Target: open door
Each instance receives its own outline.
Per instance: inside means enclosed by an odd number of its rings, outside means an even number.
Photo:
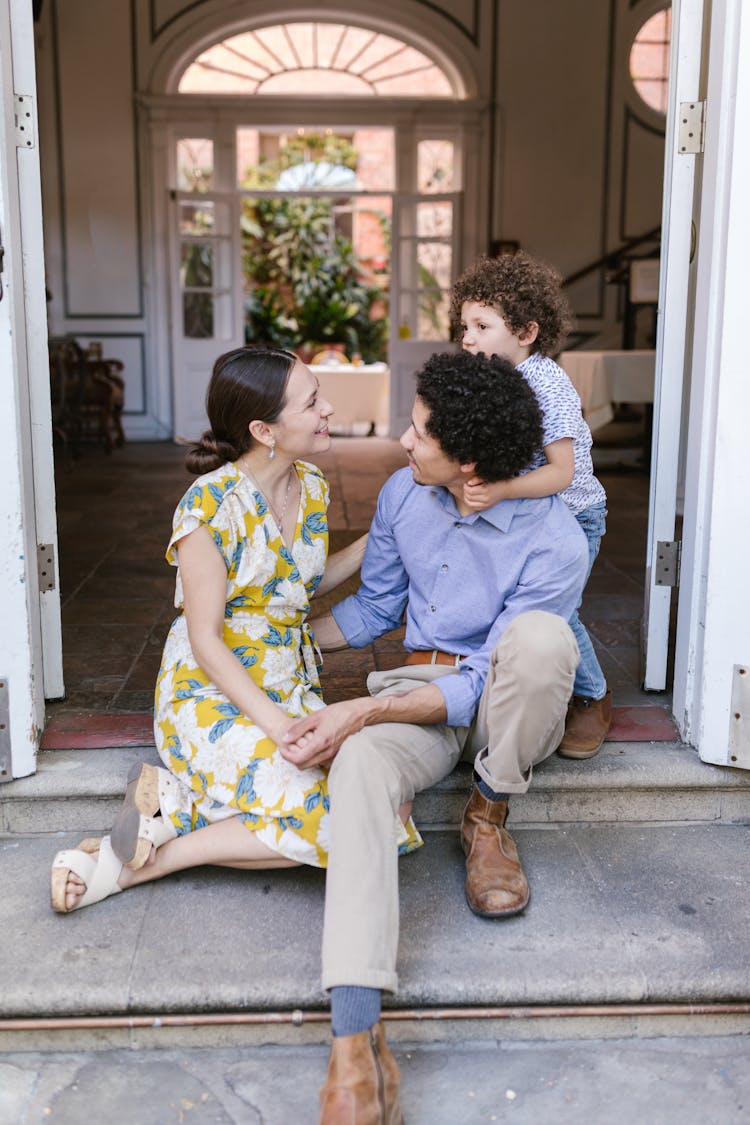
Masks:
[[[32,773],[40,734],[44,724],[44,696],[55,698],[63,694],[60,604],[57,571],[57,542],[45,298],[39,155],[37,144],[36,87],[32,9],[27,0],[0,0],[0,293],[0,363],[4,384],[3,410],[0,415],[0,471],[4,483],[0,511],[0,603],[3,607],[3,627],[0,633],[0,781]]]
[[[675,541],[675,534],[685,378],[691,360],[687,352],[687,328],[691,287],[691,263],[693,254],[696,168],[701,146],[701,112],[700,91],[703,27],[703,0],[675,0],[673,5],[669,95],[665,143],[665,160],[660,277],[656,351],[656,372],[643,637],[645,690],[665,690],[672,588],[677,585],[679,569],[679,545]]]
[[[196,440],[209,425],[205,411],[205,395],[214,362],[220,354],[242,345],[244,336],[241,320],[241,297],[239,227],[235,198],[231,194],[187,193],[172,191],[171,249],[172,365],[174,384],[174,432],[178,439]]]
[[[409,425],[414,394],[414,374],[433,352],[456,350],[458,346],[450,341],[450,289],[458,267],[460,215],[460,193],[398,195],[393,200],[389,362],[390,368],[390,433],[397,438]]]

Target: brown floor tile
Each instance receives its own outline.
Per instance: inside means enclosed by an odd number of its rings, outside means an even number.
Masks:
[[[153,626],[160,617],[162,610],[160,603],[154,600],[124,599],[115,597],[105,598],[92,598],[81,594],[63,605],[62,614],[63,629],[73,625],[95,625],[101,622],[112,624]]]
[[[141,691],[151,689],[152,698],[161,662],[161,646],[158,651],[153,653],[143,653],[138,659],[133,669],[122,684],[122,691]]]
[[[117,656],[130,653],[130,658],[141,650],[149,634],[149,627],[145,625],[113,624],[105,621],[90,624],[72,624],[63,628],[63,642],[66,654],[73,656],[88,656],[97,660],[102,657]]]
[[[154,704],[154,691],[153,686],[149,689],[132,690],[123,689],[117,693],[112,704],[112,709],[120,711],[145,712],[152,712]]]
[[[617,648],[637,646],[640,629],[640,620],[612,620],[604,621],[587,619],[585,623],[590,634],[600,645],[609,649],[613,647]]]

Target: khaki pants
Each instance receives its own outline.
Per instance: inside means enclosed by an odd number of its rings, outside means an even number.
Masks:
[[[354,985],[396,991],[396,962],[399,926],[397,831],[396,818],[399,805],[448,775],[463,755],[474,759],[477,771],[496,793],[525,793],[530,783],[534,765],[550,756],[560,743],[579,654],[572,632],[563,618],[536,610],[519,616],[508,627],[493,653],[487,680],[473,728],[390,723],[369,726],[347,739],[334,760],[329,775],[331,809],[323,946],[323,987]],[[402,692],[456,671],[446,666],[416,665],[368,676],[369,694]]]

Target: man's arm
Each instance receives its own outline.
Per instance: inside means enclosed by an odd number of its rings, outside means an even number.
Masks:
[[[391,477],[382,488],[370,529],[361,569],[361,583],[357,592],[334,606],[332,611],[341,635],[351,647],[360,648],[372,643],[376,638],[401,625],[408,596],[408,579],[395,537],[394,524],[405,495],[411,482],[411,473],[407,470]],[[322,633],[318,642],[325,647]]]
[[[322,651],[337,651],[350,646],[332,614],[329,613],[311,620],[310,625],[314,633],[316,642]]]
[[[330,761],[335,755],[346,738],[367,726],[379,723],[393,722],[425,725],[444,722],[448,716],[443,695],[434,684],[425,684],[408,692],[359,698],[334,704],[309,714],[294,724],[278,744],[282,756],[302,769]]]

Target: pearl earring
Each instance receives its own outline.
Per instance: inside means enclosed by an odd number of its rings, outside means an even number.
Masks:
[[[269,455],[269,460],[273,460],[275,457],[275,442],[274,440],[270,448]]]

